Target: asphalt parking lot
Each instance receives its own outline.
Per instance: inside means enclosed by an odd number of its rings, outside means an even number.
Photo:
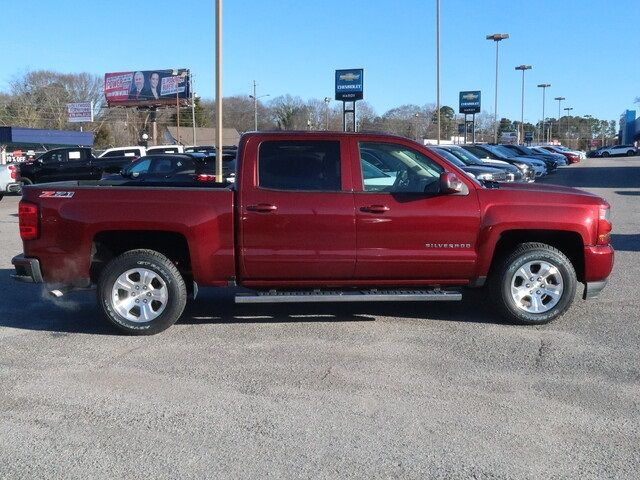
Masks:
[[[599,298],[586,302],[578,299],[569,313],[548,326],[520,327],[500,323],[477,293],[459,303],[446,304],[279,306],[233,306],[230,295],[205,291],[177,325],[154,337],[120,336],[102,320],[92,292],[77,292],[58,302],[46,299],[39,286],[12,283],[10,259],[22,250],[17,229],[17,197],[5,197],[0,204],[0,478],[239,478],[636,478],[640,469],[640,305],[640,157],[589,160],[562,169],[544,181],[583,188],[603,196],[611,203],[617,263],[609,284]]]

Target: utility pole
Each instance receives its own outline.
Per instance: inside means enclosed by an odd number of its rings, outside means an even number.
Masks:
[[[490,35],[487,35],[485,39],[494,41],[496,44],[495,87],[494,112],[494,143],[498,143],[498,126],[497,117],[498,95],[498,76],[499,54],[499,42],[505,39],[509,39],[509,34],[494,34]]]
[[[259,97],[257,95],[256,91],[256,87],[257,85],[255,79],[253,82],[253,95],[249,95],[249,98],[253,99],[254,105],[254,131],[258,131],[258,102],[259,98],[269,97],[269,94],[263,95]]]
[[[568,139],[568,135],[570,126],[570,111],[573,110],[573,107],[567,107],[563,109],[568,113],[566,113],[567,117],[567,137]]]
[[[521,129],[520,127],[521,132],[520,143],[524,144],[524,122],[523,124],[524,116],[524,100],[525,74],[524,76],[526,70],[532,69],[532,65],[523,65],[515,66],[515,70],[522,70],[522,79],[521,102]]]

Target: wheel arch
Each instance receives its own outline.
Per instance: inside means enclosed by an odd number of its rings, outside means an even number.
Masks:
[[[127,251],[139,249],[145,249],[157,251],[165,256],[175,264],[189,286],[193,277],[192,270],[191,257],[188,240],[182,233],[171,231],[143,230],[105,230],[95,234],[92,241],[90,274],[92,283],[96,283],[104,267],[109,261]]]
[[[499,262],[503,258],[515,249],[520,244],[532,242],[544,243],[558,249],[569,258],[575,270],[578,281],[583,282],[585,277],[584,244],[582,237],[579,233],[574,231],[552,230],[538,230],[519,229],[515,230],[509,230],[502,232],[495,246],[489,270],[489,276]]]

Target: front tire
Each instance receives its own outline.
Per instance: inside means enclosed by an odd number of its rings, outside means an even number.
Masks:
[[[609,157],[610,155],[610,153],[606,151],[602,153],[602,157]]]
[[[627,152],[627,156],[635,156],[636,154],[636,152],[632,150],[630,150]]]
[[[176,266],[165,256],[156,251],[140,249],[126,252],[110,261],[105,267],[100,276],[97,289],[98,299],[103,312],[109,322],[125,333],[133,335],[151,335],[161,332],[175,323],[183,313],[186,303],[187,293],[184,281]]]
[[[502,259],[491,276],[489,286],[493,303],[501,315],[511,321],[522,324],[544,324],[562,315],[572,304],[577,286],[577,280],[575,270],[570,260],[559,250],[549,245],[541,243],[525,243],[520,245],[512,252]]]

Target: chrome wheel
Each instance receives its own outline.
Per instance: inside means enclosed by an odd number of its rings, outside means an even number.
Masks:
[[[166,308],[169,296],[167,287],[165,282],[155,271],[144,268],[129,269],[119,276],[112,287],[111,301],[114,310],[120,315],[130,321],[138,323],[143,323],[151,321],[158,317]]]
[[[562,276],[558,268],[547,261],[532,261],[525,264],[516,271],[511,280],[511,295],[517,307],[529,313],[544,313],[550,310],[557,305],[561,298],[564,290],[564,284]]]

